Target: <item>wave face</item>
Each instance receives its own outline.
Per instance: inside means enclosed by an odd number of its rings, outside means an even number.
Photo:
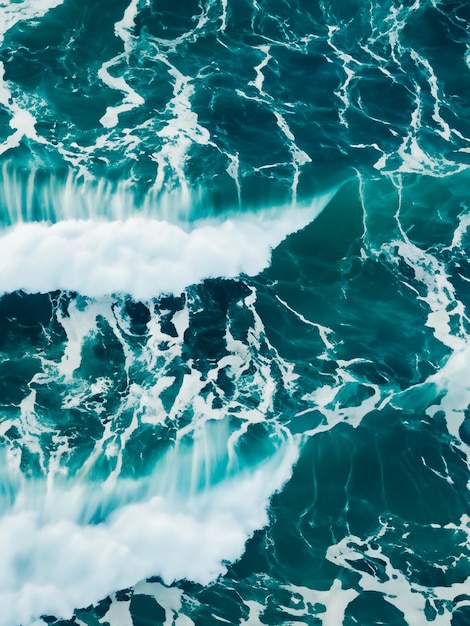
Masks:
[[[0,12],[0,626],[92,626],[317,624],[321,626],[463,626],[470,622],[470,340],[470,264],[470,9],[464,0],[350,1],[168,0],[4,0]]]

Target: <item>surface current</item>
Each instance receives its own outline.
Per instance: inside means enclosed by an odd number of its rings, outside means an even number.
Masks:
[[[470,623],[470,229],[470,5],[464,0],[291,0],[100,0],[0,0],[0,626],[154,626],[270,625],[367,626],[464,626]]]

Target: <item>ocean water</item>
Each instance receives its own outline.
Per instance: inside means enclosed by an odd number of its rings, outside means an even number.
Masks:
[[[470,6],[467,0],[89,0],[0,0],[0,626],[213,626],[223,624],[251,626],[468,626],[470,622]]]

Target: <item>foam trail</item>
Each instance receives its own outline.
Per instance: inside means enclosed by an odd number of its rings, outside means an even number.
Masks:
[[[122,20],[116,23],[114,28],[116,36],[120,37],[123,41],[125,52],[104,63],[98,71],[98,76],[108,87],[122,92],[125,96],[121,104],[113,107],[107,107],[105,115],[100,119],[100,123],[106,128],[112,128],[118,124],[119,115],[132,109],[145,104],[145,100],[131,87],[122,76],[115,78],[107,71],[117,65],[122,58],[128,58],[131,48],[131,34],[132,28],[135,24],[135,20],[138,10],[138,0],[132,0],[124,13]]]
[[[157,174],[154,184],[156,190],[163,189],[165,178],[165,172],[167,168],[175,174],[178,185],[184,191],[189,194],[189,188],[185,173],[185,165],[188,152],[193,144],[207,145],[211,143],[209,131],[198,122],[198,115],[192,110],[191,99],[194,93],[194,87],[191,83],[191,77],[183,75],[176,67],[171,64],[165,55],[159,54],[156,58],[167,66],[169,75],[174,79],[173,97],[166,107],[171,116],[165,126],[156,133],[162,140],[161,148],[152,154],[152,158],[157,165]]]
[[[467,367],[470,357],[470,343],[453,352],[444,366],[441,370],[428,378],[426,382],[436,385],[436,391],[442,393],[442,398],[439,403],[428,408],[425,413],[432,418],[438,413],[443,411],[449,433],[454,439],[455,444],[463,451],[467,458],[467,464],[470,468],[470,447],[461,440],[460,430],[465,419],[466,413],[470,404],[470,387],[467,376]],[[470,479],[468,485],[470,489]]]
[[[22,138],[26,137],[40,143],[48,143],[43,138],[38,136],[35,128],[36,120],[30,112],[21,107],[14,100],[9,86],[4,79],[4,64],[0,60],[0,104],[10,111],[12,115],[9,125],[14,132],[6,138],[4,142],[0,144],[0,155],[7,151],[20,145]],[[62,4],[63,0],[28,0],[20,4],[14,3],[4,6],[0,5],[0,44],[2,43],[6,33],[19,22],[41,17],[51,9]]]
[[[326,558],[337,565],[359,574],[360,579],[358,585],[363,591],[383,594],[388,603],[396,607],[403,615],[404,619],[409,626],[417,626],[430,621],[427,615],[427,605],[440,607],[431,622],[437,626],[446,626],[450,624],[452,607],[456,607],[460,602],[468,600],[466,594],[470,580],[468,576],[459,581],[443,586],[428,587],[415,582],[411,582],[405,574],[392,564],[392,560],[375,540],[362,541],[359,537],[349,535],[328,549]],[[369,563],[378,563],[384,568],[384,579],[380,581],[377,577],[359,567],[355,568],[355,563],[363,563],[365,559],[370,559]],[[460,521],[460,525],[448,524],[441,529],[459,531],[468,537],[469,531],[469,518],[465,514]],[[387,529],[386,522],[382,522],[383,526],[375,539],[386,533]],[[433,528],[439,528],[438,524]]]

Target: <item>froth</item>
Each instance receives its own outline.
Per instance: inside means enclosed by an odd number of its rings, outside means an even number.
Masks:
[[[127,293],[136,299],[148,299],[162,293],[180,293],[188,286],[206,278],[223,277],[232,278],[241,274],[256,275],[268,265],[272,248],[279,244],[288,234],[306,225],[321,211],[332,195],[328,195],[314,203],[309,209],[290,209],[246,216],[236,216],[223,222],[209,221],[193,225],[191,229],[164,221],[135,218],[121,221],[67,220],[53,224],[41,223],[20,223],[4,231],[0,239],[0,292],[10,292],[21,289],[29,293],[63,290],[76,291],[89,297],[98,297],[115,293]]]
[[[49,491],[47,506],[41,510],[29,507],[28,502],[16,507],[0,520],[0,550],[2,554],[2,569],[0,573],[0,626],[28,625],[45,613],[67,618],[77,606],[85,606],[118,589],[127,587],[149,576],[159,574],[167,584],[182,578],[206,584],[227,570],[224,563],[239,558],[249,535],[268,522],[266,509],[271,495],[287,480],[298,454],[297,445],[289,439],[274,457],[257,468],[190,498],[155,496],[150,499],[121,506],[104,522],[92,525],[81,523],[70,515],[59,516],[61,496],[70,497],[59,490]],[[82,491],[82,504],[86,507],[87,489]]]

